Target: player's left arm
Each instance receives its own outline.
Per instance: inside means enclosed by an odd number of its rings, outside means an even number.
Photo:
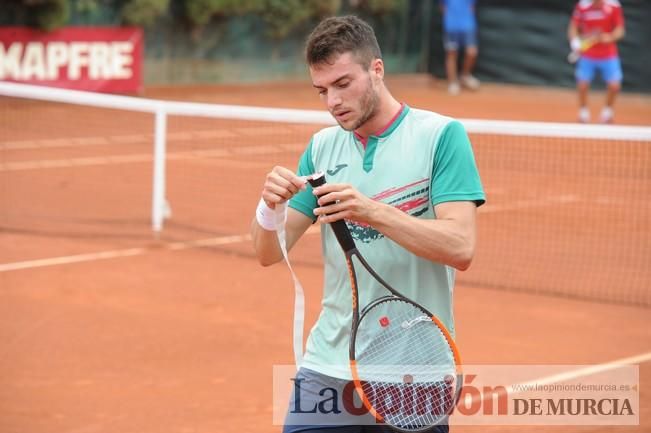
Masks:
[[[625,35],[625,27],[623,14],[622,7],[616,9],[613,16],[614,26],[613,30],[610,32],[605,32],[600,35],[600,42],[604,43],[608,43],[617,42],[622,39]]]
[[[314,190],[315,194],[322,195],[319,201],[320,205],[336,201],[336,204],[317,208],[315,212],[321,223],[329,223],[343,218],[368,224],[412,253],[431,261],[441,263],[463,270],[469,267],[474,256],[476,239],[476,204],[471,201],[459,201],[442,203],[435,206],[436,219],[423,219],[411,216],[392,206],[368,198],[349,185],[343,184],[327,184]]]
[[[604,33],[600,34],[600,42],[605,43],[617,42],[622,39],[625,35],[625,28],[623,24],[614,28],[612,32]]]
[[[368,221],[371,225],[386,236],[414,254],[431,261],[448,265],[461,270],[466,270],[470,265],[474,256],[476,241],[476,219],[477,205],[471,201],[455,201],[441,203],[435,206],[436,219],[422,219],[411,216],[391,206],[383,204],[375,211],[373,221]]]
[[[368,224],[412,253],[431,261],[441,263],[463,270],[469,267],[474,256],[476,240],[476,207],[484,202],[484,195],[471,147],[466,131],[460,123],[455,121],[448,124],[440,139],[436,150],[430,196],[436,219],[425,219],[414,217],[392,206],[368,198],[349,185],[341,184],[327,184],[313,191],[320,197],[319,204],[336,203],[314,210],[321,222],[328,223],[344,218]]]

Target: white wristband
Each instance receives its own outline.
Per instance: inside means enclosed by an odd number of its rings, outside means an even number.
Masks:
[[[271,209],[261,197],[256,210],[256,219],[259,225],[264,229],[268,231],[276,231],[279,224],[280,225],[284,225],[287,217],[287,207],[286,203],[278,204],[276,205],[276,209]]]
[[[571,40],[570,44],[571,50],[576,52],[580,51],[581,47],[581,42],[580,38],[576,37],[575,37]]]

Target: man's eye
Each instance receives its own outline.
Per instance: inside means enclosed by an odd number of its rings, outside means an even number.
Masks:
[[[326,89],[322,89],[318,91],[319,95],[324,95],[328,92],[327,91]]]
[[[337,86],[340,88],[344,88],[348,87],[350,83],[348,82],[344,82],[346,83],[341,83]]]

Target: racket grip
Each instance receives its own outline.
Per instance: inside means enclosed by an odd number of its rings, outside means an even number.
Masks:
[[[344,220],[338,220],[331,223],[330,224],[337,239],[344,252],[348,253],[356,248],[354,241],[346,223]],[[311,186],[314,188],[324,185],[326,182],[324,173],[318,173],[307,178]],[[332,204],[329,203],[325,205]]]

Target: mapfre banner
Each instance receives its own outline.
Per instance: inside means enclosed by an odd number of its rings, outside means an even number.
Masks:
[[[98,92],[133,93],[142,90],[142,69],[143,33],[141,29],[130,27],[67,27],[51,32],[45,32],[23,27],[0,27],[0,81],[10,81]]]

